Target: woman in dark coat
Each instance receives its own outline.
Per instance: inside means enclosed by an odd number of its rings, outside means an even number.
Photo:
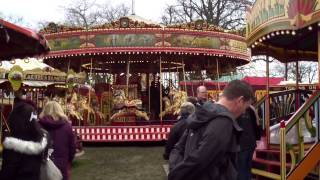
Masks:
[[[71,163],[74,157],[76,149],[75,146],[75,140],[71,125],[68,120],[67,116],[64,113],[61,106],[55,101],[48,101],[44,107],[40,115],[40,121],[39,121],[43,128],[49,132],[50,138],[52,140],[52,144],[53,152],[50,158],[52,159],[54,163],[60,170],[63,176],[63,180],[69,180]]]
[[[46,136],[41,129],[37,121],[36,111],[33,104],[21,99],[15,103],[15,104],[13,109],[9,116],[9,119],[8,119],[10,131],[9,136],[4,139],[3,146],[4,146],[2,166],[0,174],[0,180],[38,180],[40,173],[40,167],[42,160],[42,153],[45,149],[47,145],[47,140]]]

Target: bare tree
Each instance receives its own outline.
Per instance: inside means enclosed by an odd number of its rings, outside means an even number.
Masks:
[[[244,26],[245,22],[245,11],[248,6],[252,5],[253,0],[176,0],[176,5],[168,5],[162,17],[162,23],[167,25],[168,24],[186,22],[190,22],[195,20],[200,19],[204,20],[208,22],[226,29],[237,29],[240,27]]]
[[[128,15],[129,13],[130,8],[122,4],[119,5],[114,7],[110,5],[110,3],[103,4],[99,4],[94,0],[76,0],[67,6],[62,8],[65,10],[65,16],[66,18],[65,23],[72,26],[83,27],[87,29],[93,26],[112,21],[120,17]]]
[[[30,26],[24,19],[23,17],[14,15],[7,15],[1,12],[0,13],[0,18],[15,24],[17,24],[25,26]]]
[[[100,17],[106,22],[111,22],[120,18],[120,17],[127,16],[129,14],[130,10],[131,9],[123,4],[120,4],[114,7],[109,5],[110,4],[105,4],[101,9],[100,13]]]
[[[300,83],[304,82],[311,83],[315,80],[316,80],[317,70],[317,63],[313,62],[299,62],[298,67],[298,82]],[[287,66],[287,75],[288,79],[293,80],[297,79],[296,78],[296,63],[294,62],[292,63],[288,63]],[[285,75],[285,64],[282,63],[282,65],[277,66],[273,69],[272,74],[273,75],[281,76],[284,77]]]

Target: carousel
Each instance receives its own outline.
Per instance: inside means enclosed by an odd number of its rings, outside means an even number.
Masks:
[[[269,179],[306,179],[319,178],[319,154],[320,150],[319,139],[319,100],[320,94],[318,89],[320,84],[300,85],[300,79],[296,78],[294,85],[284,84],[278,87],[278,92],[270,93],[270,82],[267,80],[266,96],[259,101],[257,105],[262,125],[265,131],[265,138],[260,141],[254,157],[254,167],[252,171],[256,176],[265,177]],[[266,67],[267,77],[269,77],[269,63],[270,57],[274,57],[284,64],[287,72],[287,63],[291,62],[295,62],[296,66],[296,77],[298,77],[299,69],[299,61],[319,61],[320,28],[320,4],[319,0],[292,0],[284,1],[280,0],[274,1],[257,0],[254,5],[247,14],[247,38],[248,46],[251,50],[253,56],[258,55],[262,55],[266,56]],[[287,81],[287,74],[285,78]]]
[[[179,86],[179,82],[186,80],[186,76],[191,74],[205,72],[219,78],[220,73],[234,71],[235,67],[248,63],[251,58],[244,37],[240,36],[238,32],[229,32],[200,20],[192,23],[169,26],[163,26],[146,20],[137,16],[129,16],[110,23],[88,29],[73,27],[68,27],[52,23],[41,31],[50,44],[51,50],[44,58],[44,62],[50,66],[65,72],[71,70],[78,72],[85,72],[87,77],[86,88],[70,87],[67,96],[71,97],[70,101],[80,117],[72,116],[74,128],[84,141],[91,142],[155,141],[161,141],[166,139],[171,126],[179,114],[180,105],[185,101],[187,96],[191,96]],[[80,106],[86,107],[85,111],[77,111]]]

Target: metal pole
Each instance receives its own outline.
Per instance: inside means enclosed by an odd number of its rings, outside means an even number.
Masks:
[[[127,60],[126,73],[126,93],[128,99],[129,97],[129,85],[130,71],[130,56],[128,62]]]
[[[182,66],[183,74],[183,78],[185,90],[187,93],[187,88],[185,74],[185,66],[183,58],[182,60]]]
[[[286,141],[285,143],[286,138],[284,137],[286,137],[285,130],[285,122],[283,119],[280,123],[280,146],[281,162],[281,168],[280,170],[281,180],[285,180],[286,178]]]
[[[216,67],[217,75],[218,87],[218,91],[220,94],[220,88],[219,77],[220,79],[219,74],[219,63],[217,58],[216,60]]]
[[[265,121],[266,133],[267,145],[269,148],[270,138],[270,104],[269,87],[269,55],[267,55],[266,58],[266,78],[267,76],[266,82],[267,80],[266,85],[266,106],[265,108],[266,112],[265,119],[266,117]]]
[[[320,88],[320,29],[318,29],[318,35],[317,33],[318,43],[318,88]]]
[[[299,63],[300,62],[296,61],[296,68],[295,66],[296,70],[296,82],[295,86],[296,92],[296,100],[295,107],[296,105],[295,109],[296,108],[295,110],[299,110],[298,109],[300,105],[300,102],[298,101],[300,101],[298,89],[299,89]]]
[[[66,88],[65,97],[65,112],[68,116],[67,111],[68,113],[67,106],[67,98],[68,88]],[[70,67],[70,58],[68,62],[68,67],[67,72],[68,74]]]
[[[151,85],[150,81],[151,77],[150,79],[150,73],[148,73],[148,111],[151,112],[151,108],[150,101],[151,103],[150,98],[150,91],[151,93],[150,89]]]
[[[162,74],[162,66],[161,62],[162,64],[161,56],[161,54],[159,59],[160,67],[160,73],[159,84],[160,88],[159,86],[160,92],[160,113],[162,112],[162,76],[161,78]],[[160,120],[160,121],[162,125],[162,117],[160,114]]]
[[[90,86],[88,93],[89,91],[89,95],[88,102],[89,108],[91,105],[91,94],[90,89],[91,91],[90,87],[91,88],[91,83],[90,81]],[[93,64],[92,59],[91,57],[91,62],[90,67],[91,65],[90,70],[90,75],[92,81],[93,76],[92,78],[92,74]],[[89,118],[89,114],[90,114],[88,110],[88,117],[86,118]]]
[[[285,81],[289,80],[288,79],[288,63],[286,61],[285,66]]]

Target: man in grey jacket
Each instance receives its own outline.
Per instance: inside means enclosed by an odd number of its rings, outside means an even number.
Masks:
[[[237,178],[236,157],[239,150],[238,137],[241,129],[235,120],[238,117],[249,107],[253,98],[253,91],[248,83],[238,80],[233,80],[225,88],[218,102],[214,103],[207,102],[202,106],[197,106],[194,114],[190,115],[187,121],[187,129],[173,150],[170,155],[169,163],[170,171],[168,177],[169,180],[236,180]]]

